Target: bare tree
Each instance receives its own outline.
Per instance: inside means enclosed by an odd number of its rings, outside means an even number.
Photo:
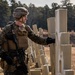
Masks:
[[[62,0],[62,2],[61,0],[62,6],[66,6],[69,2],[70,4],[70,0]]]

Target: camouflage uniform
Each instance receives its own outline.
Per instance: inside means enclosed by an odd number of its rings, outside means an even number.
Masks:
[[[1,61],[1,67],[2,67],[4,71],[4,75],[27,75],[28,71],[27,66],[27,64],[25,60],[26,59],[25,55],[25,51],[28,47],[28,38],[35,42],[36,43],[43,45],[52,44],[50,43],[55,43],[55,39],[50,38],[48,37],[47,39],[39,37],[39,36],[34,34],[34,33],[30,27],[26,25],[21,25],[25,23],[26,23],[28,13],[29,13],[27,9],[23,7],[18,7],[14,10],[13,14],[13,18],[14,16],[15,21],[14,23],[10,22],[13,24],[7,23],[10,24],[5,27],[4,28],[0,34],[0,44],[1,46],[0,51],[2,51],[0,57],[2,58]],[[10,58],[12,59],[12,60],[10,65],[10,61],[9,57]],[[17,25],[19,24],[22,26]]]
[[[26,25],[24,25],[21,27],[17,26],[15,23],[15,22],[12,24],[14,28],[12,31],[12,34],[13,32],[16,36],[18,44],[18,48],[21,49],[22,47],[25,51],[28,47],[28,38],[35,42],[36,43],[44,45],[47,45],[46,40],[45,38],[42,38],[34,34],[34,33],[30,27]],[[15,43],[11,40],[6,38],[6,34],[9,34],[11,31],[11,25],[7,25],[6,28],[5,26],[1,34],[0,35],[0,44],[4,43],[3,44],[2,47],[3,51],[4,49],[5,51],[10,53],[11,52],[12,54],[13,51],[16,52],[16,48]],[[9,65],[3,60],[1,60],[1,67],[2,67],[4,71],[4,75],[27,75],[27,65],[25,70],[26,72],[26,74],[23,73],[21,69],[20,70],[14,67],[16,66],[12,65]],[[13,57],[13,63],[17,65],[19,64],[16,57]],[[11,35],[10,38],[12,38]],[[26,63],[25,64],[26,66]]]

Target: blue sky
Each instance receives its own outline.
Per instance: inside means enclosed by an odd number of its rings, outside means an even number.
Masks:
[[[53,3],[54,2],[59,4],[60,5],[62,0],[16,0],[16,2],[20,1],[22,3],[26,3],[24,4],[29,5],[31,3],[36,5],[34,6],[38,6],[36,7],[41,6],[45,6],[46,4],[50,7],[51,7],[51,3]],[[71,3],[75,4],[75,0],[70,0]],[[8,1],[10,0],[6,0]]]

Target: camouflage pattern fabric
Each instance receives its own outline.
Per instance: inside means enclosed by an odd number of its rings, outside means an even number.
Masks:
[[[17,38],[18,44],[18,48],[24,48],[26,50],[28,47],[28,38],[35,42],[36,43],[43,45],[47,45],[46,40],[45,38],[40,37],[37,35],[35,35],[35,34],[31,28],[27,25],[20,27],[18,26],[14,23],[13,22],[14,29],[12,30],[13,34],[14,32]],[[4,28],[0,34],[0,44],[2,44],[2,49],[3,49],[7,52],[12,52],[10,50],[16,50],[16,47],[13,41],[8,39],[8,41],[5,36],[5,35],[10,33],[11,31],[11,25],[8,25],[5,27]],[[12,65],[8,65],[4,60],[1,60],[1,67],[2,67],[4,71],[4,75],[26,75],[21,71],[20,71],[13,66]],[[16,57],[13,58],[13,63],[17,65],[19,64]],[[8,48],[8,43],[9,45],[9,50]],[[10,37],[12,38],[11,35]]]

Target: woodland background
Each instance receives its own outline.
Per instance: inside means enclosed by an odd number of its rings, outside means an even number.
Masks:
[[[38,28],[40,27],[44,29],[47,29],[47,18],[51,17],[55,17],[55,10],[60,8],[67,9],[67,17],[68,15],[67,19],[68,19],[67,25],[68,31],[70,31],[74,30],[75,32],[75,5],[72,3],[68,2],[68,0],[65,0],[61,2],[63,4],[59,5],[59,4],[54,2],[51,4],[51,8],[50,9],[48,5],[46,5],[43,7],[39,6],[41,7],[35,7],[37,6],[31,3],[27,6],[25,3],[23,5],[20,1],[16,2],[16,0],[8,0],[10,1],[10,5],[9,5],[7,0],[0,0],[0,27],[5,27],[3,26],[8,25],[6,24],[10,21],[14,21],[12,14],[15,8],[21,6],[26,7],[28,9],[29,13],[27,23],[29,25],[32,27],[33,24],[37,24]]]

